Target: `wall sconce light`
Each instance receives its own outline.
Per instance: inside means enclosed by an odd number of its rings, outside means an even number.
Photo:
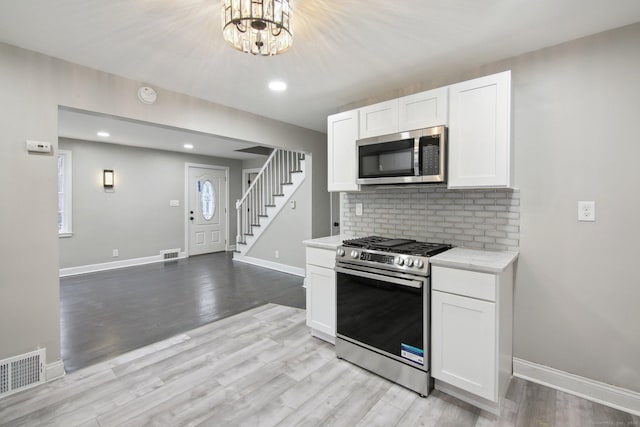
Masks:
[[[113,189],[114,185],[114,171],[112,170],[103,170],[103,185],[105,189]]]

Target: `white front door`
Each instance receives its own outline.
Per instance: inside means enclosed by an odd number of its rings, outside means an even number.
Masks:
[[[227,207],[226,184],[226,170],[190,166],[188,172],[188,196],[189,256],[226,250],[226,211]]]

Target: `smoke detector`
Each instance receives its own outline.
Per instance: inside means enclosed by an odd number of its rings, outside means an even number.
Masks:
[[[148,104],[152,104],[156,101],[157,97],[157,93],[156,92],[153,88],[147,86],[143,86],[138,89],[138,99],[143,103]]]

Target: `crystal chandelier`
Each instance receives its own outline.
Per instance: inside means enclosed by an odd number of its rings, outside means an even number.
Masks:
[[[223,0],[224,8],[222,16],[223,20],[223,35],[225,40],[237,50],[256,55],[270,56],[279,54],[288,50],[293,41],[292,14],[291,0]]]

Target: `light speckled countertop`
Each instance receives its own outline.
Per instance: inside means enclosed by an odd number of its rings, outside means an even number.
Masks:
[[[454,248],[430,258],[430,262],[432,266],[450,267],[489,273],[500,273],[509,267],[518,257],[519,252],[511,252],[489,251],[461,248]]]
[[[347,239],[354,238],[349,236],[341,235],[334,236],[330,236],[321,238],[317,238],[303,241],[302,243],[308,247],[314,247],[324,249],[336,250],[342,243],[342,241]]]

